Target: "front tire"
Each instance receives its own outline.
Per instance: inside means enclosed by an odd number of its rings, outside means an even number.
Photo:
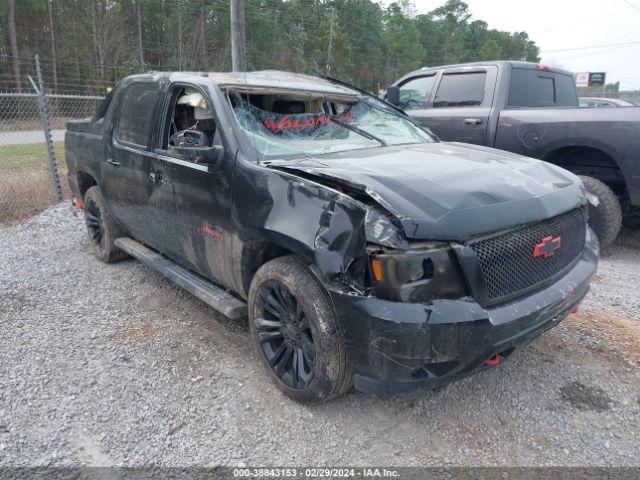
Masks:
[[[620,230],[622,222],[622,215],[620,202],[614,192],[605,184],[601,181],[591,177],[585,176],[580,176],[587,192],[589,213],[589,225],[596,235],[600,243],[601,247],[606,247],[614,241]]]
[[[104,263],[112,263],[123,259],[127,257],[126,253],[116,247],[114,243],[115,239],[124,235],[111,216],[107,208],[99,186],[92,186],[87,191],[84,198],[84,217],[90,242],[95,256]]]
[[[256,350],[261,362],[278,388],[296,401],[305,402],[327,401],[347,391],[352,386],[352,374],[349,366],[344,339],[339,329],[336,315],[327,292],[322,284],[301,259],[295,256],[286,256],[269,261],[260,268],[253,278],[249,293],[249,323]]]

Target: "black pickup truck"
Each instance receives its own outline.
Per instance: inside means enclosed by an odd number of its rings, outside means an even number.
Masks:
[[[69,123],[65,141],[68,181],[85,213],[87,230],[96,257],[107,263],[132,255],[231,318],[247,318],[258,356],[278,388],[299,401],[329,400],[354,386],[370,393],[404,392],[420,387],[435,387],[500,363],[516,349],[561,321],[584,298],[597,263],[598,244],[586,223],[586,195],[578,177],[554,165],[505,152],[469,145],[442,143],[393,106],[355,88],[332,80],[278,72],[254,72],[243,74],[152,73],[129,77],[119,82],[92,119]]]
[[[614,109],[580,108],[573,75],[569,72],[532,63],[503,61],[455,65],[425,68],[409,73],[394,83],[387,92],[387,100],[401,108],[444,141],[454,141],[488,146],[544,160],[562,167],[582,177],[590,199],[590,225],[599,237],[601,245],[607,245],[617,237],[623,215],[628,226],[637,226],[640,212],[640,106]]]

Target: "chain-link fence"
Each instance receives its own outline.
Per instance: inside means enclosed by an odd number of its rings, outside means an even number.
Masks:
[[[64,132],[66,121],[92,116],[103,97],[95,96],[65,95],[45,95],[41,97],[36,93],[30,94],[0,93],[0,224],[12,223],[36,214],[56,202],[58,198],[67,199],[71,196],[66,179],[66,164],[64,160]],[[47,144],[40,100],[46,101],[47,125],[52,142],[50,151]],[[52,174],[52,166],[59,171],[60,181],[56,182]]]

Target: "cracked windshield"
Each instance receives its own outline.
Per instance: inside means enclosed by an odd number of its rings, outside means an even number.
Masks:
[[[242,132],[254,146],[263,159],[306,156],[391,145],[424,143],[435,141],[430,135],[411,121],[375,99],[364,96],[330,98],[308,94],[262,94],[231,92],[229,97]]]

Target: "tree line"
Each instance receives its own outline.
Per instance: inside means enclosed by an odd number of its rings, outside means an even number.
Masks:
[[[33,55],[40,54],[47,90],[67,93],[100,92],[125,75],[150,70],[226,71],[231,69],[229,0],[0,0],[0,66],[0,91],[25,91],[31,89],[25,76],[34,74]],[[508,32],[490,29],[485,21],[473,19],[467,4],[460,0],[450,0],[427,14],[416,14],[410,0],[404,0],[385,6],[369,0],[245,0],[248,69],[278,69],[316,74],[327,74],[349,81],[374,92],[406,72],[420,67],[480,60],[504,59],[538,61],[539,49],[525,32]]]

